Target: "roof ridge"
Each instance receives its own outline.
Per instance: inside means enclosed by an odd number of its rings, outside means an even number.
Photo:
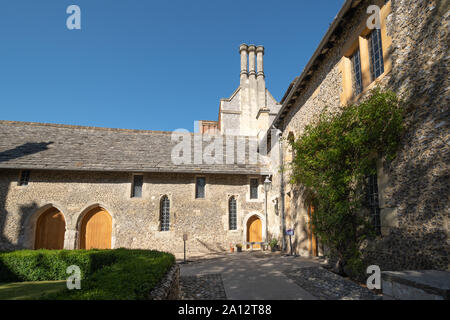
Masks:
[[[41,126],[48,127],[66,128],[73,129],[85,129],[89,130],[112,131],[126,132],[145,133],[153,133],[172,134],[174,131],[165,131],[151,130],[135,129],[113,128],[103,127],[89,126],[73,125],[53,123],[30,122],[24,121],[20,121],[0,120],[0,124],[17,125]]]
[[[164,131],[150,130],[134,129],[112,128],[103,127],[87,126],[74,125],[51,123],[32,122],[22,121],[0,120],[0,124],[13,125],[23,125],[39,127],[47,127],[64,128],[73,129],[96,130],[100,131],[121,132],[135,133],[150,134],[172,134],[177,131]],[[256,138],[255,136],[235,135],[235,137],[245,138],[249,139],[250,138]],[[185,132],[191,135],[199,134],[192,132]],[[205,121],[218,122],[213,120],[200,120]],[[217,134],[221,136],[227,136],[222,134]]]

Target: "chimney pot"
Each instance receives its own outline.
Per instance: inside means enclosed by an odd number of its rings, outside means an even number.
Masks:
[[[241,44],[239,48],[239,52],[240,54],[243,50],[246,51],[248,50],[248,48],[247,44]]]
[[[256,48],[255,45],[250,45],[248,46],[249,58],[249,75],[256,75],[255,64],[255,52]]]
[[[257,60],[257,74],[258,76],[262,76],[264,77],[263,57],[264,53],[264,48],[263,46],[259,46],[256,48]]]
[[[240,72],[241,80],[243,80],[247,77],[248,73],[247,68],[247,59],[248,51],[247,53],[248,47],[246,44],[241,44],[239,48],[239,52],[241,57],[241,70]]]

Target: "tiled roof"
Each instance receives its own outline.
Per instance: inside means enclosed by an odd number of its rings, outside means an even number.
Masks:
[[[267,174],[268,170],[260,165],[254,164],[248,164],[248,144],[246,148],[246,164],[224,164],[189,164],[175,165],[171,159],[172,148],[178,143],[171,141],[171,132],[119,129],[100,128],[26,122],[0,121],[0,168],[66,170],[95,171],[152,172],[230,173],[235,174]],[[203,148],[209,144],[205,142]]]

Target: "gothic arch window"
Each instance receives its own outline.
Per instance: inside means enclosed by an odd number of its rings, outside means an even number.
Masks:
[[[233,195],[229,200],[229,207],[228,205],[229,211],[229,230],[236,230],[237,228],[237,204],[236,199]]]
[[[161,198],[160,207],[160,231],[169,231],[170,227],[170,202],[169,198],[166,195]]]
[[[370,209],[373,225],[375,229],[377,235],[381,235],[381,223],[380,214],[379,199],[379,195],[377,179],[377,173],[368,177],[367,192],[367,204],[369,209]]]

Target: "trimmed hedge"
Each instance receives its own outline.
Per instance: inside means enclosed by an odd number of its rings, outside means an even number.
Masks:
[[[69,276],[66,272],[67,267],[71,265],[79,265],[81,272],[81,290],[65,290],[59,293],[47,296],[42,298],[50,299],[146,299],[152,288],[156,285],[175,262],[175,257],[171,254],[157,251],[143,250],[117,249],[113,250],[24,250],[5,253],[0,253],[0,282],[40,281],[49,280],[65,280]]]
[[[76,265],[80,267],[82,277],[93,273],[104,266],[114,263],[117,259],[117,255],[113,251],[93,250],[21,250],[5,253],[0,253],[0,283],[5,282],[39,281],[52,280],[62,280],[68,277],[66,270],[69,265]]]

